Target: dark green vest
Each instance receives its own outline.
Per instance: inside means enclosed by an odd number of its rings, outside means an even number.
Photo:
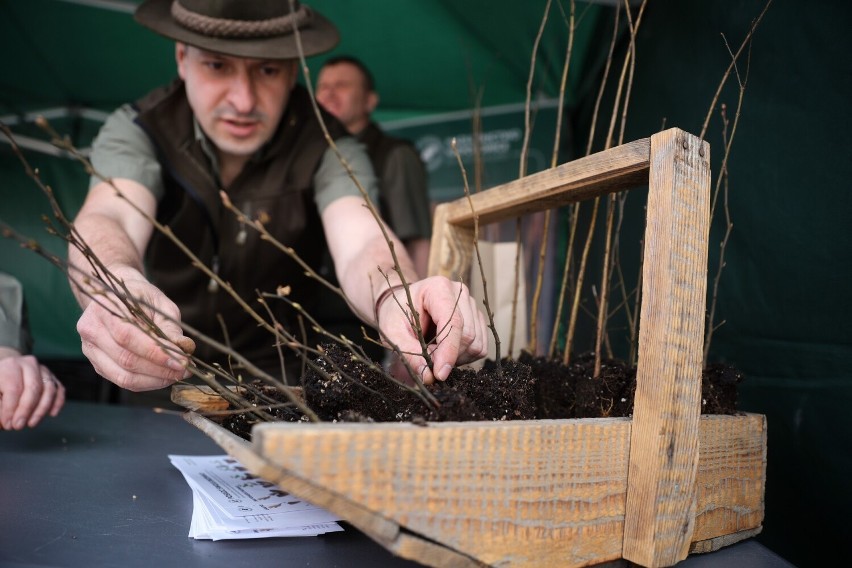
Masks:
[[[315,304],[318,285],[305,276],[303,268],[249,227],[242,226],[220,201],[220,187],[199,142],[195,139],[192,112],[187,101],[183,83],[179,81],[151,93],[136,103],[139,123],[154,143],[162,167],[166,192],[158,207],[158,220],[169,227],[189,249],[228,282],[243,299],[268,321],[270,316],[257,300],[257,291],[274,293],[278,286],[291,286],[291,298],[310,312]],[[232,203],[253,219],[264,213],[267,229],[281,244],[293,248],[307,264],[317,268],[327,247],[318,210],[314,202],[313,177],[328,146],[304,87],[295,87],[277,132],[236,178],[227,192]],[[224,289],[210,290],[210,278],[190,263],[188,257],[167,237],[155,231],[145,255],[149,278],[179,306],[184,321],[221,343],[227,343],[259,367],[280,377],[280,363],[272,335],[257,324]],[[292,309],[284,301],[268,300],[268,306],[285,329],[299,337],[301,327]],[[199,341],[196,353],[205,361],[228,365],[225,356]],[[334,139],[346,131],[328,114],[323,117]],[[285,348],[283,352],[290,365],[297,362],[292,352]],[[315,339],[309,336],[308,345],[315,345]],[[290,383],[299,377],[288,376]]]

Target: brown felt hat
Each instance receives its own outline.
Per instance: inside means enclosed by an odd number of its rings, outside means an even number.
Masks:
[[[297,1],[293,2],[294,11],[289,0],[147,0],[136,8],[134,17],[137,22],[168,38],[210,51],[227,55],[260,59],[296,59],[299,55],[294,28],[298,28],[305,57],[333,49],[339,41],[339,34],[334,24],[314,10]]]

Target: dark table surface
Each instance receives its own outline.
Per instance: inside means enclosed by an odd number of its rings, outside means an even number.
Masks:
[[[54,419],[47,419],[35,429],[17,432],[0,431],[0,567],[68,566],[75,567],[197,566],[234,568],[239,566],[384,567],[420,566],[396,557],[349,525],[345,531],[316,537],[279,538],[221,541],[194,540],[187,536],[192,512],[192,492],[181,474],[169,461],[168,454],[217,455],[225,453],[211,439],[175,414],[158,414],[147,408],[76,402],[72,401]],[[687,568],[720,567],[787,568],[791,565],[752,539],[707,555],[693,555],[677,566]]]

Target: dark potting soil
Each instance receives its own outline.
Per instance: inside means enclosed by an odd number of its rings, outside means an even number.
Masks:
[[[315,361],[320,370],[309,369],[303,377],[304,402],[324,421],[349,421],[372,422],[404,421],[418,423],[433,421],[516,420],[575,418],[625,417],[632,415],[637,369],[617,360],[602,360],[600,377],[594,378],[594,354],[583,354],[566,366],[562,364],[561,357],[551,359],[524,354],[517,360],[502,360],[499,370],[494,360],[489,361],[479,370],[456,368],[447,380],[426,387],[432,400],[414,390],[403,388],[383,374],[356,360],[336,343],[323,346],[326,356]],[[737,410],[737,385],[744,379],[741,373],[728,365],[714,364],[703,370],[702,377],[702,414],[735,414]],[[246,439],[256,419],[249,414],[235,414],[222,425]],[[283,421],[306,421],[306,417],[294,407],[269,409],[270,414]],[[276,391],[266,386],[263,393],[275,398]]]

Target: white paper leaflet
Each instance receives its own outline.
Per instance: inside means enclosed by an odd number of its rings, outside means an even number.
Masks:
[[[324,533],[343,530],[336,521],[340,519],[331,513],[285,492],[276,485],[253,475],[233,457],[227,455],[203,456],[169,455],[171,463],[182,473],[193,493],[193,512],[189,534],[190,538],[215,540],[295,536],[313,536]]]

